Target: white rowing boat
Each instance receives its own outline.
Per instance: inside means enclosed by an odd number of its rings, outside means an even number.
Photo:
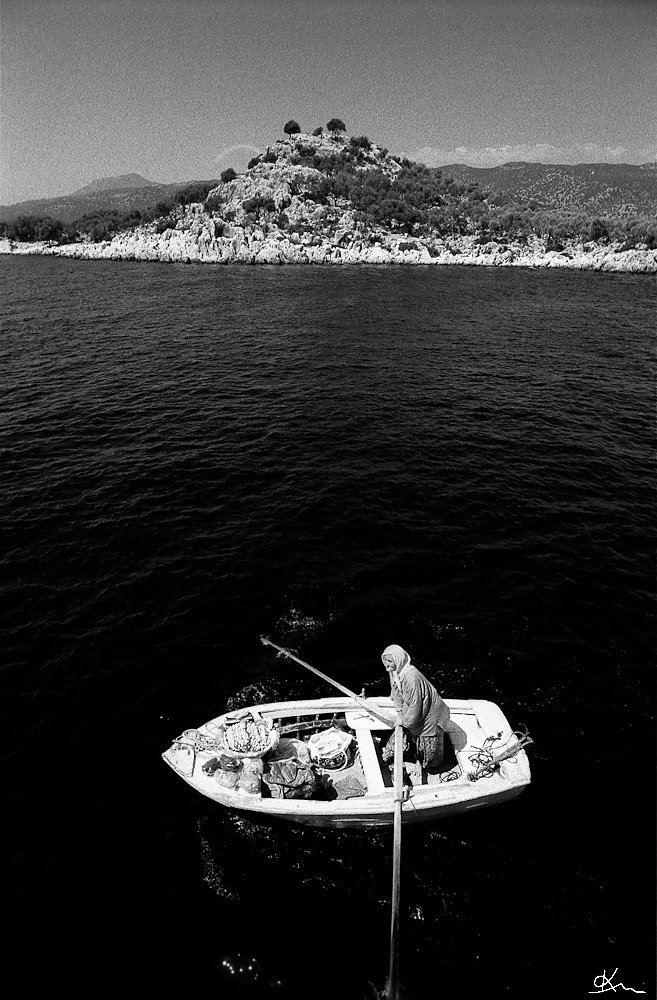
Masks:
[[[241,754],[229,748],[225,736],[229,725],[236,722],[236,713],[221,715],[177,738],[162,757],[195,790],[222,805],[248,814],[252,818],[279,818],[313,826],[368,827],[393,824],[395,804],[392,768],[382,760],[382,751],[394,727],[385,725],[381,716],[395,717],[390,697],[376,697],[355,703],[352,697],[330,697],[258,705],[237,714],[237,718],[256,720],[262,731],[271,734],[271,751]],[[451,714],[450,728],[445,737],[446,760],[437,774],[407,763],[402,814],[403,822],[427,821],[514,799],[530,782],[530,767],[523,745],[531,740],[513,731],[500,708],[490,701],[445,699]],[[312,769],[319,779],[317,798],[274,797],[266,781],[268,765],[275,759],[306,757],[310,752]],[[261,759],[265,780],[252,782],[249,790],[219,783],[216,763],[227,756],[237,760]],[[321,733],[343,733],[343,742],[331,759],[326,748],[312,753]]]

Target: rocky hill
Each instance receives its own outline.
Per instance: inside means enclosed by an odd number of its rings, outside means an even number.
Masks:
[[[595,267],[607,270],[657,270],[657,234],[638,216],[601,220],[580,209],[575,212],[513,201],[454,178],[442,170],[432,169],[394,156],[364,136],[348,136],[341,130],[310,135],[298,133],[275,143],[251,160],[244,174],[224,170],[221,183],[194,188],[157,217],[146,218],[105,240],[82,228],[70,245],[43,247],[38,251],[82,257],[257,263],[465,263],[570,267]]]
[[[459,164],[451,164],[441,169],[462,183],[469,184],[475,183],[484,191],[521,203],[535,202],[538,207],[555,211],[583,211],[589,214],[606,217],[623,218],[640,215],[657,216],[657,163],[637,165],[600,163],[591,163],[572,165],[556,165],[522,162],[512,162],[491,168],[480,168]]]

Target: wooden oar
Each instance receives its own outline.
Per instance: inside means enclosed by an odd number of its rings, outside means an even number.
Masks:
[[[386,989],[386,1000],[399,1000],[400,995],[399,962],[399,930],[401,851],[402,805],[404,800],[403,777],[403,740],[402,713],[400,709],[396,709],[395,720],[394,765],[394,791],[395,795],[392,900],[389,974]],[[262,643],[271,646],[311,671],[353,699],[369,713],[387,726],[391,724],[390,719],[385,717],[370,706],[367,701],[330,677],[299,658],[286,649],[261,636]]]
[[[373,716],[387,727],[392,725],[390,716],[386,716],[381,713],[370,705],[367,700],[362,698],[343,685],[301,659],[285,648],[280,646],[263,636],[260,636],[262,644],[271,646],[286,656],[292,659],[335,687],[358,703],[367,713]]]
[[[401,860],[402,804],[404,799],[403,778],[403,734],[401,709],[396,710],[394,752],[394,787],[395,799],[393,857],[390,950],[389,974],[386,989],[386,1000],[399,1000],[400,993],[399,960],[399,922],[400,900]]]

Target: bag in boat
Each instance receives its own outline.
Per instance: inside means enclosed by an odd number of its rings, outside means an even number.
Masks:
[[[221,786],[230,789],[235,789],[240,778],[241,769],[237,771],[228,771],[218,768],[214,773],[214,778]]]
[[[217,782],[224,787],[234,789],[239,781],[243,767],[243,763],[240,759],[232,758],[222,754],[218,759],[214,758],[207,764],[211,764],[216,760],[216,765],[209,773],[213,774]],[[208,766],[204,765],[203,770]]]
[[[295,759],[289,759],[278,761],[271,761],[267,772],[263,776],[263,780],[268,788],[272,798],[298,799],[307,799],[313,797],[319,785],[317,776],[311,767]]]
[[[246,794],[259,795],[261,791],[261,782],[264,766],[261,759],[252,759],[246,758],[243,762],[236,785],[236,790]]]
[[[291,738],[281,738],[277,747],[267,755],[267,759],[270,763],[276,761],[295,759],[302,763],[309,764],[311,761],[311,755],[307,745],[302,740]]]

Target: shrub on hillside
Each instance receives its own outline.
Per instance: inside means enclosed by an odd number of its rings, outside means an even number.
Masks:
[[[596,242],[606,240],[609,238],[609,230],[606,224],[598,218],[594,218],[590,223],[588,231],[588,239]]]
[[[286,122],[283,128],[285,134],[291,136],[295,134],[299,134],[301,130],[299,124],[294,120],[290,120]]]
[[[562,252],[564,249],[564,244],[560,241],[549,235],[547,236],[545,243],[545,248],[546,252]]]
[[[323,127],[319,125],[312,133],[313,136],[321,136],[323,133]]]
[[[227,183],[237,178],[237,172],[231,167],[223,170],[220,176],[223,183]]]
[[[251,169],[261,162],[261,155],[257,155],[250,160],[247,165],[247,169]]]
[[[274,198],[257,195],[242,201],[242,207],[246,213],[271,212],[275,210],[275,203],[273,199]]]
[[[224,200],[220,194],[216,193],[206,198],[205,207],[208,212],[219,212],[223,208]]]
[[[341,119],[337,118],[331,118],[327,124],[327,130],[334,133],[342,132],[346,132],[346,125]]]
[[[53,219],[49,216],[32,216],[22,215],[9,222],[0,223],[0,231],[10,239],[27,242],[37,241],[59,241],[64,230],[63,223],[58,219]]]
[[[190,204],[203,202],[206,198],[208,192],[217,186],[218,180],[214,180],[194,182],[178,190],[174,197],[176,203],[184,206]]]

